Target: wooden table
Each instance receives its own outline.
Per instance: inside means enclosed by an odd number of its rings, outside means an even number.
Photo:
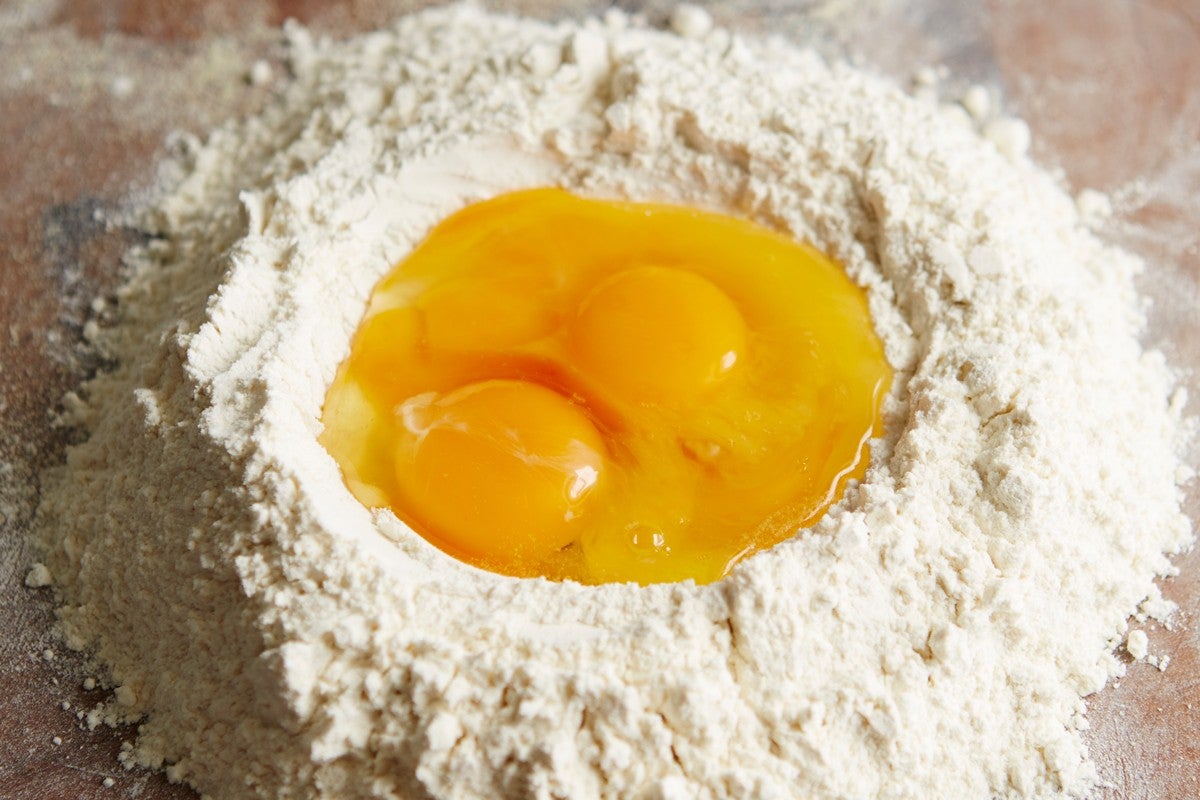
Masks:
[[[62,393],[99,366],[74,354],[93,298],[112,292],[126,233],[107,230],[95,212],[115,207],[150,185],[170,130],[202,131],[226,118],[254,110],[272,90],[246,80],[252,63],[265,57],[282,76],[279,24],[289,15],[333,36],[368,29],[424,4],[421,0],[368,0],[339,4],[308,0],[226,0],[215,2],[0,0],[0,399],[0,797],[18,800],[136,796],[150,800],[196,796],[156,774],[120,770],[115,755],[134,730],[82,730],[74,715],[102,700],[102,692],[83,690],[80,659],[53,641],[48,592],[31,593],[21,584],[31,557],[24,537],[37,469],[60,460],[69,435],[51,427],[48,413]],[[978,80],[1003,93],[1009,106],[1032,123],[1035,158],[1063,173],[1065,184],[1114,192],[1121,200],[1108,237],[1145,256],[1151,265],[1143,287],[1156,301],[1149,341],[1165,344],[1174,363],[1200,369],[1200,3],[1184,0],[1013,0],[992,2],[853,0],[719,0],[710,7],[718,22],[747,32],[776,31],[835,53],[846,52],[902,80],[924,64],[947,64],[951,89]],[[1090,702],[1090,745],[1109,786],[1097,794],[1106,800],[1200,797],[1200,552],[1178,560],[1180,575],[1162,586],[1182,608],[1176,631],[1149,627],[1152,651],[1172,658],[1166,673],[1142,663]],[[606,7],[590,0],[520,0],[502,7],[546,17],[574,16]],[[618,4],[662,21],[671,5],[659,0],[624,0]],[[1200,492],[1192,490],[1188,503],[1193,520],[1200,520]],[[1192,375],[1192,395],[1200,398],[1200,379]]]

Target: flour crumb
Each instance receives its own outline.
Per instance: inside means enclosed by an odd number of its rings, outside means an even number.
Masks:
[[[48,569],[44,564],[38,563],[34,563],[26,574],[24,581],[25,586],[32,588],[43,588],[52,584],[52,577]]]
[[[687,784],[683,779],[676,777],[666,777],[655,784],[645,793],[645,800],[692,800],[693,795]]]
[[[462,727],[452,714],[443,713],[436,716],[430,723],[426,733],[429,746],[434,752],[442,752],[450,750],[462,735]]]
[[[133,707],[137,703],[137,698],[136,694],[132,688],[126,685],[120,685],[114,691],[114,696],[118,705],[127,708]]]
[[[918,69],[910,78],[915,87],[925,88],[934,87],[939,81],[939,74],[936,67],[928,65]]]
[[[964,93],[959,101],[962,106],[975,121],[981,121],[987,118],[991,111],[991,99],[988,89],[981,85],[971,85]]]
[[[86,691],[92,691],[96,689],[97,683],[95,679],[91,677],[88,677],[83,680],[82,684],[82,688]]]
[[[618,7],[612,6],[605,10],[602,15],[604,26],[613,31],[618,31],[623,30],[629,27],[631,20],[628,14]]]
[[[1145,631],[1138,629],[1130,632],[1127,637],[1126,642],[1126,649],[1129,654],[1135,661],[1139,661],[1145,658],[1148,652],[1148,637]]]
[[[1114,208],[1109,196],[1095,189],[1086,188],[1077,193],[1075,201],[1078,212],[1085,223],[1093,226],[1103,222],[1112,216]]]
[[[109,87],[109,90],[112,96],[117,99],[125,99],[133,94],[135,87],[135,82],[131,77],[124,75],[119,75],[112,80]]]
[[[1028,125],[1025,121],[1014,117],[1000,117],[989,122],[984,129],[984,134],[1002,153],[1011,158],[1023,156],[1028,152],[1032,139],[1032,135]]]
[[[264,59],[259,59],[254,62],[247,74],[247,81],[251,86],[260,87],[270,83],[273,77],[273,70],[270,62]]]
[[[713,26],[713,20],[710,14],[702,7],[689,4],[680,4],[675,7],[670,16],[670,27],[679,36],[690,39],[698,39],[703,37],[711,31]]]

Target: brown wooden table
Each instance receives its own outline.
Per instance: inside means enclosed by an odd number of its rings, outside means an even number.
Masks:
[[[224,0],[210,3],[139,0],[0,0],[0,799],[137,797],[154,800],[195,796],[157,774],[120,770],[115,755],[134,730],[82,730],[75,712],[94,706],[104,694],[83,689],[80,659],[53,641],[48,592],[30,592],[21,585],[31,556],[24,538],[38,468],[60,460],[69,435],[51,427],[49,413],[62,393],[99,366],[74,351],[93,298],[112,292],[126,235],[106,229],[95,212],[116,206],[150,185],[170,130],[201,131],[232,115],[250,112],[267,98],[271,86],[251,86],[246,78],[253,62],[265,57],[282,76],[279,24],[289,15],[333,36],[365,30],[427,3],[417,0],[365,0],[340,4],[308,0]],[[709,7],[719,23],[750,32],[773,31],[861,59],[901,79],[925,64],[945,64],[958,79],[982,82],[1003,93],[1010,107],[1030,121],[1035,137],[1033,154],[1074,189],[1092,187],[1116,193],[1121,200],[1108,236],[1146,257],[1151,266],[1143,285],[1156,301],[1149,341],[1165,344],[1175,363],[1200,371],[1200,5],[1190,0],[1015,0],[990,2],[867,0],[718,0]],[[1179,559],[1180,575],[1164,583],[1164,593],[1181,605],[1180,624],[1173,632],[1150,626],[1151,651],[1172,658],[1166,672],[1135,663],[1126,677],[1091,700],[1091,747],[1109,786],[1097,794],[1105,800],[1200,797],[1200,552]],[[588,0],[519,0],[502,7],[550,18],[601,10],[605,4]],[[662,21],[671,5],[659,0],[624,0],[618,4]],[[1200,492],[1188,497],[1193,520],[1200,519]],[[1192,375],[1192,395],[1200,398],[1200,379]]]

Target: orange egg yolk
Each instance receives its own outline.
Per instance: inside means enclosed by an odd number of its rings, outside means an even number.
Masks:
[[[444,221],[376,287],[359,330],[326,398],[321,441],[338,462],[353,493],[368,507],[388,508],[445,553],[505,575],[597,582],[717,581],[740,559],[792,536],[813,523],[867,465],[867,441],[880,430],[879,409],[892,377],[861,293],[833,261],[812,248],[743,220],[688,208],[583,199],[553,188],[510,193],[466,208]]]

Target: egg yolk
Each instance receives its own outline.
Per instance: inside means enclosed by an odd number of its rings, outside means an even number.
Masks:
[[[510,193],[466,208],[444,221],[376,287],[350,350],[326,397],[321,441],[338,462],[351,491],[368,507],[388,508],[434,545],[467,563],[510,576],[598,582],[717,581],[741,558],[791,537],[820,517],[850,479],[862,477],[891,375],[861,293],[835,263],[814,249],[743,220],[689,208],[583,199],[552,188]]]
[[[527,381],[493,380],[470,384],[441,396],[433,392],[411,398],[397,408],[399,424],[395,457],[397,502],[440,545],[467,558],[500,563],[507,559],[520,560],[524,551],[540,552],[569,546],[575,537],[573,522],[584,514],[604,468],[605,446],[600,433],[582,410],[559,393]]]
[[[569,355],[581,369],[612,391],[634,402],[678,407],[701,398],[708,388],[730,373],[745,347],[746,327],[738,309],[723,291],[705,278],[681,268],[642,267],[619,272],[602,281],[585,299],[569,329]]]

